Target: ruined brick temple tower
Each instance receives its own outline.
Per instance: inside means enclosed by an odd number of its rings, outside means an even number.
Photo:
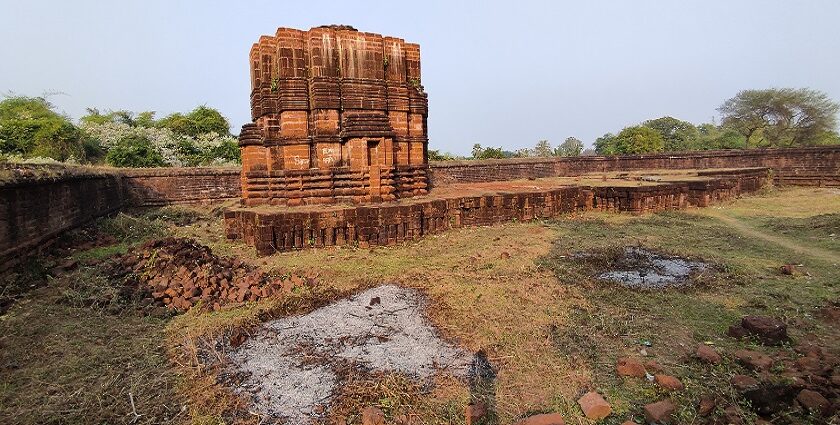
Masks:
[[[324,203],[346,200],[357,202],[387,201],[426,193],[428,189],[427,172],[427,96],[421,84],[419,45],[407,43],[402,39],[360,32],[349,26],[322,26],[305,31],[279,28],[274,36],[262,36],[250,50],[252,122],[243,126],[239,141],[242,157],[242,200],[244,205],[293,205]]]

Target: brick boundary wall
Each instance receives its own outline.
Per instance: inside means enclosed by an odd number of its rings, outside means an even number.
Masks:
[[[604,157],[546,158],[523,158],[492,160],[438,161],[430,162],[430,184],[439,186],[450,183],[465,183],[563,176],[575,176],[580,174],[648,169],[694,169],[768,167],[772,170],[775,183],[809,186],[840,186],[840,146],[825,147],[735,150],[724,150],[646,155]],[[115,170],[123,175],[130,204],[138,206],[156,206],[168,204],[197,203],[239,199],[241,194],[240,167],[198,167],[189,168],[123,169]]]
[[[155,206],[171,204],[201,203],[237,199],[240,195],[240,169],[204,167],[194,168],[122,169],[99,167],[71,167],[51,165],[18,165],[0,164],[4,179],[0,183],[0,270],[4,270],[17,263],[24,253],[34,252],[62,232],[80,226],[93,219],[119,210],[127,206]]]
[[[79,226],[95,218],[116,211],[125,206],[123,182],[119,175],[107,172],[87,170],[77,171],[56,167],[19,168],[13,171],[1,166],[3,171],[13,175],[11,179],[0,182],[0,270],[4,270],[18,261],[23,253],[33,252],[62,232]]]
[[[627,171],[646,169],[693,169],[767,167],[771,169],[776,183],[812,186],[840,186],[840,146],[821,147],[699,151],[694,152],[604,157],[543,158],[500,159],[496,160],[438,161],[430,162],[430,179],[433,186],[454,183],[479,182],[562,176],[573,176],[589,173]]]
[[[12,258],[39,245],[65,230],[76,227],[93,218],[107,214],[126,206],[156,206],[168,204],[213,202],[240,198],[240,169],[212,167],[141,169],[78,168],[54,166],[25,166],[0,164],[0,171],[24,170],[10,178],[0,181],[0,269]],[[477,161],[431,162],[429,172],[432,185],[441,185],[455,181],[460,183],[573,175],[596,172],[665,168],[684,169],[766,167],[771,169],[776,183],[821,186],[840,186],[840,146],[803,148],[708,151],[670,154],[614,157],[539,158]]]
[[[476,196],[455,196],[448,198],[402,203],[361,206],[302,212],[284,209],[265,210],[244,208],[228,209],[224,215],[226,236],[230,239],[239,239],[256,248],[258,255],[269,255],[275,252],[338,245],[358,246],[363,248],[376,245],[390,245],[455,228],[495,224],[515,220],[523,221],[588,210],[627,211],[634,213],[655,212],[709,204],[759,190],[770,182],[767,168],[753,168],[735,171],[700,173],[714,178],[707,180],[684,181],[648,186],[625,187],[617,186],[592,187],[576,186],[500,193]]]
[[[241,194],[241,188],[240,167],[194,167],[187,168],[118,169],[114,171],[121,174],[125,187],[127,202],[134,206],[157,206],[173,204],[205,203],[224,200],[239,199]]]

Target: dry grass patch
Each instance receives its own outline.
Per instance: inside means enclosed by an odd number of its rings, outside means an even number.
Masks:
[[[89,423],[93,420],[100,423],[163,423],[182,420],[181,398],[176,396],[174,389],[176,378],[167,371],[167,359],[163,346],[165,321],[158,319],[137,317],[129,310],[115,315],[102,310],[69,306],[60,301],[51,288],[45,288],[31,293],[0,319],[0,410],[0,423],[9,424],[38,423]],[[134,411],[141,415],[135,418]]]
[[[317,276],[320,281],[344,292],[353,292],[383,283],[393,283],[421,290],[429,299],[428,316],[443,337],[472,352],[483,351],[498,374],[494,383],[494,403],[503,424],[529,412],[545,410],[558,403],[558,394],[564,399],[576,396],[578,385],[586,385],[590,379],[588,371],[572,367],[557,351],[551,341],[550,329],[564,326],[570,307],[586,303],[576,287],[558,286],[552,272],[533,261],[549,252],[555,233],[540,222],[530,222],[480,228],[459,229],[397,246],[370,249],[336,248],[300,251],[256,259],[251,252],[243,252],[249,260],[268,270],[290,270]],[[408,410],[435,418],[449,417],[455,404],[460,416],[465,401],[462,394],[454,395],[434,391],[417,399]],[[238,248],[209,241],[214,250],[230,253]],[[537,376],[540,384],[533,385]]]
[[[117,251],[130,248],[137,236],[134,217],[176,236],[191,237],[210,246],[217,255],[239,255],[270,273],[294,272],[315,277],[322,284],[279,298],[212,313],[191,312],[167,321],[105,312],[96,306],[62,301],[58,292],[30,292],[0,320],[3,383],[0,387],[0,422],[129,422],[132,418],[127,390],[132,390],[142,422],[189,421],[195,423],[258,423],[242,399],[230,390],[237,383],[223,371],[231,342],[271,318],[306,313],[346,295],[388,282],[420,290],[428,297],[427,317],[444,339],[469,351],[485,353],[496,376],[482,392],[470,391],[468,383],[440,377],[432,388],[418,388],[417,383],[397,374],[351,375],[331,409],[333,419],[347,414],[352,424],[363,405],[380,405],[391,419],[404,415],[426,418],[428,423],[463,423],[463,407],[471,400],[487,400],[496,411],[488,422],[508,424],[529,413],[560,411],[570,423],[587,423],[574,400],[590,388],[603,393],[616,412],[605,423],[619,423],[634,415],[638,420],[642,405],[666,395],[646,381],[616,378],[614,368],[617,357],[645,353],[686,384],[686,390],[676,396],[679,423],[699,422],[695,405],[701,394],[715,392],[731,403],[741,403],[728,383],[730,375],[744,371],[729,359],[719,366],[702,365],[689,357],[697,343],[707,340],[726,353],[746,344],[725,337],[726,327],[745,314],[765,314],[785,318],[794,340],[808,339],[829,345],[840,337],[838,329],[820,320],[816,309],[840,298],[840,270],[837,265],[809,254],[808,247],[822,233],[807,231],[810,223],[824,224],[821,231],[833,229],[839,195],[827,189],[785,189],[728,203],[715,210],[696,210],[641,216],[594,213],[543,222],[513,223],[491,227],[459,229],[396,246],[367,249],[339,248],[315,249],[257,258],[249,247],[225,240],[218,208],[192,207],[118,218],[111,228],[127,235]],[[594,279],[591,265],[575,261],[571,254],[627,247],[637,246],[714,264],[714,272],[688,287],[661,291],[634,291]],[[708,211],[723,212],[763,232],[784,232],[784,239],[805,248],[800,253],[738,231]],[[785,262],[802,263],[804,273],[783,277],[777,269]],[[108,256],[107,246],[78,258]],[[825,250],[834,247],[830,241],[818,246]],[[179,399],[190,407],[181,414]],[[785,218],[764,222],[770,214]]]

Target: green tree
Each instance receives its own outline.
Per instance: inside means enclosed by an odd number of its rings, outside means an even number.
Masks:
[[[812,143],[814,145],[831,145],[840,144],[840,134],[836,131],[825,131],[815,136],[815,137]]]
[[[602,136],[596,139],[594,143],[595,151],[598,155],[615,155],[619,154],[618,149],[617,151],[616,136],[611,133],[607,133]]]
[[[514,151],[510,151],[502,150],[502,153],[505,158],[524,158],[535,157],[540,156],[536,154],[535,149],[525,148],[521,148]]]
[[[223,135],[228,135],[230,129],[229,122],[218,110],[204,106],[199,106],[187,114],[175,113],[168,115],[157,122],[158,126],[172,130],[175,134],[185,135],[195,137],[202,134],[213,132]]]
[[[556,156],[571,157],[575,157],[580,156],[583,149],[583,142],[578,139],[574,137],[567,137],[564,142],[555,149],[554,154]]]
[[[664,140],[661,134],[655,130],[641,125],[624,128],[614,139],[615,145],[615,149],[618,154],[639,154],[655,152],[661,152],[664,148]]]
[[[540,140],[536,145],[533,151],[534,156],[539,157],[547,157],[552,156],[553,152],[550,142],[547,140]]]
[[[156,112],[152,111],[143,111],[138,114],[134,120],[135,126],[139,127],[143,127],[150,128],[155,127],[157,124],[154,117]]]
[[[704,123],[697,126],[698,134],[697,149],[701,150],[718,149],[732,149],[743,148],[745,145],[745,137],[737,131],[731,128],[722,128],[710,123]]]
[[[161,128],[166,128],[179,135],[191,135],[197,134],[195,127],[191,121],[182,113],[177,112],[169,115],[157,121],[157,126]]]
[[[67,117],[55,112],[52,104],[42,97],[13,96],[0,101],[0,153],[20,155],[26,157],[47,157],[61,161],[74,157],[78,159],[83,159],[84,153],[80,141],[80,132]]]
[[[219,159],[225,161],[237,162],[241,163],[241,152],[238,144],[235,139],[233,140],[225,140],[217,146],[211,149],[210,154],[211,160]]]
[[[429,149],[427,152],[428,156],[428,160],[433,161],[441,161],[446,159],[442,153],[438,150]]]
[[[87,108],[87,114],[79,119],[82,124],[94,124],[117,123],[121,123],[135,128],[138,125],[133,112],[126,110],[109,111],[105,113],[100,112],[98,108]]]
[[[233,162],[238,162],[241,160],[239,147],[234,138],[224,138],[219,142],[205,143],[199,138],[198,140],[188,137],[184,137],[178,140],[175,150],[176,157],[181,161],[184,166],[194,167],[195,166],[212,165],[214,161]]]
[[[481,157],[481,159],[501,159],[506,158],[511,156],[511,154],[506,154],[504,150],[500,147],[497,148],[489,147],[483,150]]]
[[[130,111],[126,110],[118,110],[110,112],[113,116],[115,122],[122,123],[127,125],[131,127],[136,127],[136,122],[134,118],[134,113]]]
[[[185,166],[192,167],[199,166],[205,164],[208,159],[208,153],[203,151],[189,138],[181,138],[177,143],[175,150],[177,158],[181,160]]]
[[[512,155],[512,153],[506,154],[504,150],[501,147],[497,148],[490,147],[484,148],[479,144],[474,144],[472,152],[473,159],[499,159],[508,157]]]
[[[147,111],[141,112],[135,115],[133,112],[125,110],[109,111],[105,113],[100,112],[98,108],[87,108],[87,114],[79,119],[80,123],[87,125],[94,125],[110,123],[120,123],[128,125],[132,127],[146,127],[148,128],[155,127],[157,123],[154,118],[155,111]]]
[[[664,141],[664,151],[685,151],[698,149],[698,139],[699,133],[696,127],[691,123],[668,116],[646,121],[642,125],[656,131],[661,135]]]
[[[113,115],[109,113],[107,114],[102,114],[98,108],[91,108],[86,108],[87,114],[81,117],[79,121],[83,125],[88,124],[103,124],[107,123],[114,122]]]
[[[228,121],[218,110],[204,106],[200,106],[191,111],[186,117],[194,123],[194,127],[197,133],[192,136],[213,132],[223,135],[228,135],[230,132],[230,125]]]
[[[465,159],[452,154],[449,152],[442,152],[439,150],[428,150],[429,161],[450,161],[454,160]]]
[[[475,159],[479,159],[484,149],[483,148],[480,143],[475,143],[472,148],[472,157]]]
[[[111,146],[106,155],[106,162],[110,165],[117,167],[160,167],[165,166],[165,162],[161,154],[157,151],[149,140],[140,136],[128,136],[118,141],[112,148]]]
[[[81,131],[81,146],[83,153],[84,160],[89,163],[101,163],[104,158],[106,151],[103,147],[100,141],[93,137],[91,137],[83,131]]]
[[[829,98],[825,93],[810,89],[773,88],[761,90],[744,90],[722,104],[718,109],[723,118],[722,126],[736,130],[745,137],[747,148],[751,145],[782,146],[795,146],[815,144],[819,143],[822,136],[836,131],[837,120],[836,116],[840,106]]]

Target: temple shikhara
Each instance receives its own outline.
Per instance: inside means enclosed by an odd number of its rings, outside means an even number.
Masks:
[[[367,202],[387,201],[426,193],[428,189],[427,172],[427,96],[421,84],[419,44],[406,43],[403,39],[358,31],[348,26],[323,26],[305,31],[280,27],[273,36],[263,36],[252,47],[250,53],[252,123],[243,126],[240,136],[242,163],[242,201],[246,206],[266,204],[292,206],[340,201]]]

